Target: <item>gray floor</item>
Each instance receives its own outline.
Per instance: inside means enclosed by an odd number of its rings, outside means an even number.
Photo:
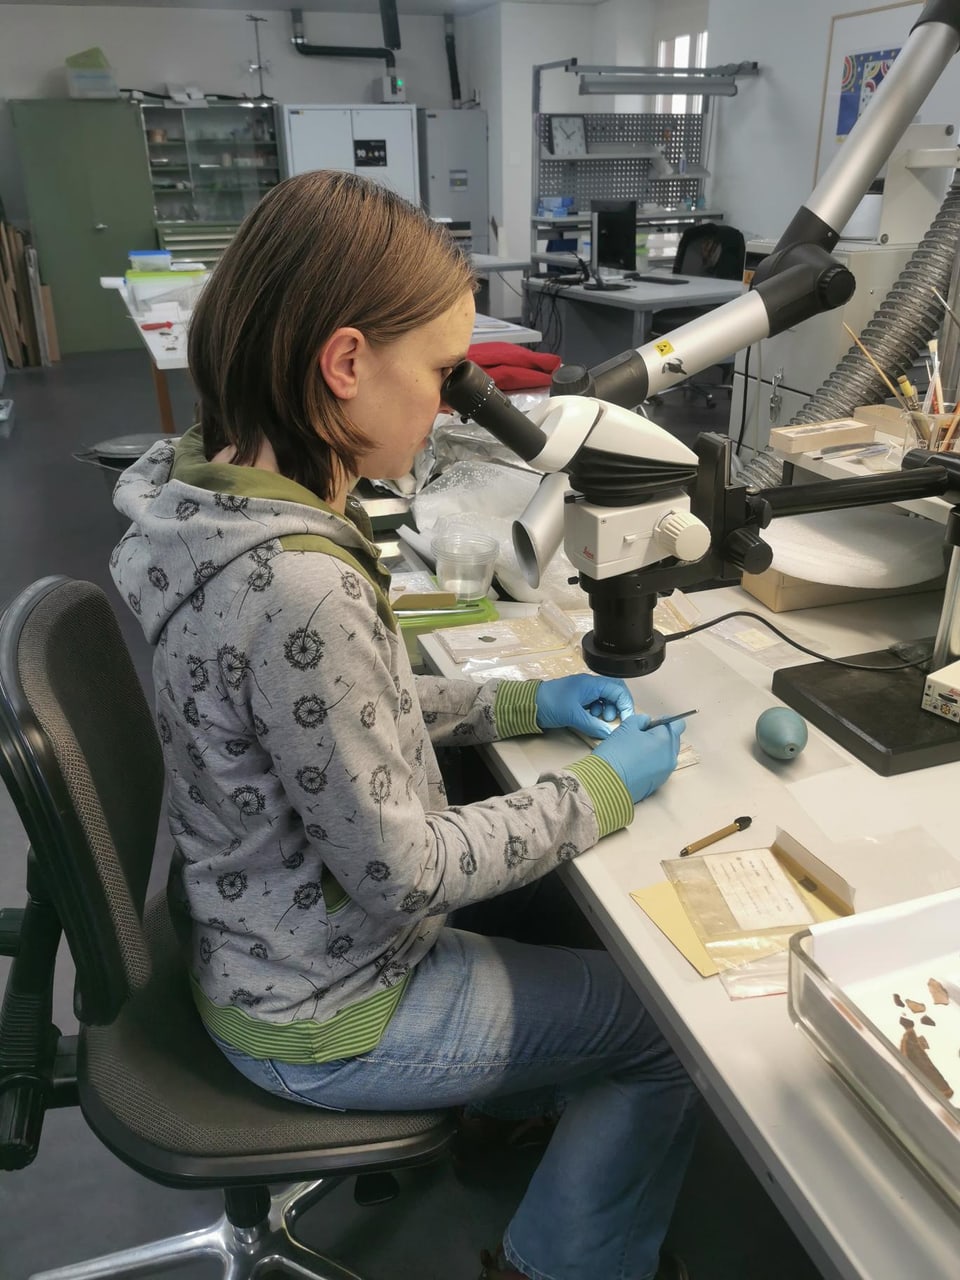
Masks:
[[[110,505],[107,480],[96,467],[77,462],[72,455],[105,438],[154,430],[158,421],[146,356],[138,351],[68,358],[56,369],[9,375],[4,394],[15,399],[15,421],[10,437],[0,440],[0,503],[6,534],[0,541],[0,602],[45,574],[61,573],[98,582],[112,593],[106,562],[121,527]],[[49,1113],[38,1158],[26,1171],[0,1174],[0,1280],[25,1280],[31,1273],[202,1225],[219,1213],[215,1194],[166,1190],[126,1168],[93,1137],[76,1110]],[[494,1245],[530,1173],[530,1160],[509,1158],[491,1177],[464,1186],[445,1163],[404,1175],[402,1196],[386,1207],[364,1210],[355,1206],[346,1186],[304,1218],[303,1237],[358,1269],[369,1280],[470,1280],[478,1273],[477,1250]],[[673,1245],[688,1261],[692,1280],[816,1280],[817,1274],[758,1184],[716,1124],[708,1117],[671,1234]],[[21,906],[25,837],[5,794],[0,800],[0,905]],[[687,438],[697,429],[724,430],[727,411],[724,395],[712,413],[673,396],[655,415]],[[149,685],[150,654],[128,611],[118,605],[118,615],[145,685]],[[74,1029],[69,959],[65,960],[58,984],[55,1010],[63,1032]],[[177,425],[189,424],[192,398],[185,373],[172,378]],[[214,1275],[208,1266],[177,1273],[188,1280]],[[165,843],[161,840],[155,879],[162,880]],[[590,1259],[584,1259],[582,1276],[591,1280]],[[0,960],[0,982],[7,964]]]

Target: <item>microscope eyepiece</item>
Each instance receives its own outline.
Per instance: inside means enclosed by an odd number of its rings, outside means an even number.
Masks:
[[[443,383],[441,390],[442,400],[465,418],[470,418],[486,429],[525,461],[529,462],[540,454],[546,445],[547,438],[496,386],[492,378],[476,364],[465,360],[454,368]]]

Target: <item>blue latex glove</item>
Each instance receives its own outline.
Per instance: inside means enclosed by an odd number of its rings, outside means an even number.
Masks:
[[[648,797],[662,785],[674,770],[680,746],[680,737],[686,726],[683,720],[649,729],[650,717],[637,712],[595,747],[592,754],[603,759],[617,771],[636,804]]]
[[[540,729],[572,728],[592,738],[605,738],[612,732],[609,722],[619,717],[623,722],[633,715],[633,699],[625,684],[620,680],[584,673],[541,682],[535,694],[537,723]]]

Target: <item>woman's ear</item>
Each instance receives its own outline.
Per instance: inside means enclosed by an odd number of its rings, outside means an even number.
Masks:
[[[354,398],[359,391],[359,365],[366,348],[366,340],[360,331],[354,328],[339,328],[327,339],[321,348],[318,358],[319,369],[329,389],[338,399],[347,400]]]

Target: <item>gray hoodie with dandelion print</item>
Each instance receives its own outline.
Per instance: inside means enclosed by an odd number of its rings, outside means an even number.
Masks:
[[[193,988],[200,1013],[211,1032],[249,1054],[295,1062],[323,1061],[360,1054],[378,1043],[414,966],[432,946],[449,910],[520,886],[631,821],[634,808],[624,785],[604,761],[589,756],[517,792],[460,808],[447,806],[433,745],[481,743],[536,730],[533,682],[474,683],[414,675],[385,594],[388,581],[359,507],[342,517],[297,483],[267,471],[206,462],[196,428],[177,445],[160,441],[118,480],[114,502],[133,524],[110,557],[114,581],[153,644],[157,721],[168,772],[170,823],[175,842],[170,902],[189,923]]]

